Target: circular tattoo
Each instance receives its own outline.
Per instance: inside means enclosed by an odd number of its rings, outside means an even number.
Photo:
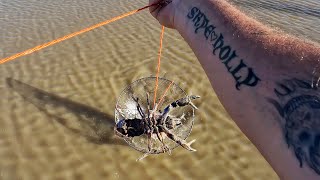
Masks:
[[[300,163],[301,168],[305,162],[320,175],[320,98],[315,96],[307,95],[302,95],[304,96],[299,96],[292,99],[285,105],[284,109],[284,114],[286,122],[285,125],[285,137],[289,147],[292,147]]]

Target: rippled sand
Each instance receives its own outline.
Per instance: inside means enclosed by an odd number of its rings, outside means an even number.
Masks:
[[[137,79],[155,74],[159,40],[160,26],[147,11],[144,11],[41,51],[0,66],[0,88],[1,92],[0,107],[1,111],[0,122],[0,179],[10,180],[25,179],[167,179],[278,179],[274,171],[250,142],[235,125],[221,105],[193,53],[176,31],[167,29],[165,33],[164,47],[161,70],[161,76],[173,80],[189,93],[201,95],[201,100],[196,102],[199,109],[193,130],[189,139],[198,139],[194,145],[198,152],[191,153],[179,147],[173,151],[172,155],[164,154],[148,157],[140,163],[135,161],[141,154],[113,136],[114,108],[118,96],[126,86]],[[119,0],[100,1],[96,0],[68,1],[59,0],[53,1],[5,0],[0,2],[0,57],[4,57],[83,28],[120,14],[146,5],[147,1],[129,1]],[[253,6],[246,6],[246,1],[233,1],[258,18],[265,14]],[[303,31],[305,36],[311,36],[319,41],[319,34],[305,33],[304,21],[295,25],[297,31]],[[268,19],[277,25],[284,23],[276,22],[271,15]]]

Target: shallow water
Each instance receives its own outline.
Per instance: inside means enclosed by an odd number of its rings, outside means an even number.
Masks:
[[[250,142],[240,131],[222,107],[203,71],[189,47],[175,31],[166,29],[165,34],[161,76],[173,80],[189,93],[201,95],[202,99],[196,103],[200,110],[195,113],[197,117],[189,140],[198,139],[194,145],[198,151],[193,154],[179,147],[174,150],[171,156],[164,154],[148,157],[140,163],[135,160],[142,154],[127,146],[123,141],[113,137],[114,107],[121,90],[135,80],[155,74],[160,25],[145,11],[113,23],[20,59],[0,65],[1,112],[0,121],[0,179],[135,179],[139,178],[158,179],[278,179],[274,171]],[[66,1],[62,0],[50,1],[20,0],[0,0],[0,57],[5,57],[112,17],[143,6],[148,2],[144,0],[127,1],[111,0],[105,1],[99,0]],[[320,28],[320,2],[316,0],[282,0],[264,1],[233,0],[233,3],[249,14],[273,27],[309,40],[320,42],[320,36],[318,32]]]

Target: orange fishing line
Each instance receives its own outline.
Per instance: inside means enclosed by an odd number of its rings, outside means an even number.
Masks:
[[[20,57],[25,56],[29,54],[33,53],[42,49],[53,45],[71,38],[77,36],[81,34],[92,30],[110,23],[121,19],[123,18],[134,14],[145,9],[155,5],[159,5],[159,3],[155,3],[144,7],[124,14],[105,21],[89,27],[84,29],[70,34],[43,44],[37,46],[19,53],[13,55],[2,59],[0,60],[0,64],[13,60]]]
[[[166,89],[160,100],[158,104],[158,107],[160,107],[161,102],[162,104],[163,99],[167,93],[167,92],[170,88],[173,83],[173,81],[171,81],[171,82]]]
[[[158,82],[160,69],[161,59],[162,48],[163,44],[162,45],[164,33],[164,26],[162,26],[162,28],[160,38],[160,45],[159,49],[158,62],[157,68],[156,81],[155,87],[154,98],[154,106],[152,107],[155,107],[156,103],[156,99],[158,86]]]
[[[56,44],[66,40],[84,33],[100,27],[121,19],[134,14],[138,12],[153,6],[158,5],[162,2],[160,0],[159,2],[152,4],[136,10],[131,11],[113,18],[94,25],[81,30],[64,36],[54,40],[48,42],[37,46],[26,50],[8,57],[1,59],[0,60],[0,64],[6,63],[6,62],[14,60],[20,57],[28,55],[45,48]],[[160,38],[160,45],[158,59],[155,90],[154,97],[154,105],[155,107],[158,87],[158,83],[160,70],[161,58],[163,42],[164,30],[164,26],[162,26],[162,28]],[[171,82],[171,83],[167,88],[165,92],[161,98],[159,102],[160,104],[168,90],[172,84],[174,82]]]

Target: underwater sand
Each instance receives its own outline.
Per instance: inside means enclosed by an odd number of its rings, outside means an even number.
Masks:
[[[163,154],[148,157],[141,162],[135,162],[142,154],[127,145],[123,140],[114,138],[112,129],[114,124],[114,109],[117,98],[126,86],[137,79],[155,75],[159,42],[160,26],[150,15],[147,10],[38,52],[5,64],[0,65],[0,107],[1,111],[0,122],[0,179],[6,180],[27,179],[141,179],[215,179],[219,180],[240,179],[278,179],[278,177],[261,155],[230,118],[220,103],[202,69],[191,50],[181,37],[174,31],[166,28],[161,68],[161,76],[173,80],[188,93],[201,95],[201,99],[194,103],[200,108],[196,113],[195,124],[188,140],[197,139],[193,147],[199,151],[191,153],[180,147],[176,148],[171,155]],[[40,44],[148,4],[146,0],[110,0],[106,1],[98,0],[66,1],[1,0],[0,5],[0,57],[5,57]],[[263,1],[236,0],[232,1],[250,15],[286,32],[320,43],[320,16],[319,12],[320,4],[318,0]]]

